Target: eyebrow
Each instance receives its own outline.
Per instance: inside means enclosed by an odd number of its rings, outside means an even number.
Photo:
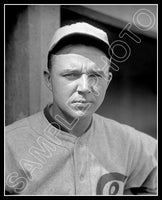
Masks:
[[[101,70],[96,70],[93,69],[89,71],[95,73],[102,75],[102,76],[106,75],[104,70],[100,69]]]
[[[82,73],[82,69],[75,69],[71,68],[73,69],[66,69],[61,72],[61,74],[75,73],[80,73],[81,74]],[[88,72],[89,74],[94,73],[99,74],[103,76],[104,76],[107,74],[103,71],[105,70],[99,70],[92,69],[88,70]]]
[[[81,73],[81,69],[66,69],[62,71],[61,74],[65,74],[68,73],[66,74],[71,73]]]

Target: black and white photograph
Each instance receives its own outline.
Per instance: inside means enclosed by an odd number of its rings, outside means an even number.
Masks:
[[[4,196],[11,196],[138,196],[158,196],[158,129],[157,125],[158,117],[158,15],[158,4],[43,4],[4,4],[4,87],[5,93],[4,102]]]

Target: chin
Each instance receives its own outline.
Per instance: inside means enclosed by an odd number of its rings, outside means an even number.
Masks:
[[[93,113],[87,112],[85,112],[79,111],[75,113],[75,116],[81,118],[87,117],[88,116],[92,114]]]
[[[79,110],[75,110],[70,113],[72,114],[74,118],[84,118],[93,114],[94,112],[90,109],[85,111]]]

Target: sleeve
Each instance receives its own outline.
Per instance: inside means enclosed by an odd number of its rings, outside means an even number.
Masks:
[[[24,183],[26,183],[25,174],[21,168],[16,160],[16,156],[15,156],[14,152],[6,140],[5,143],[5,194],[8,195],[19,195],[24,187]]]
[[[156,140],[152,137],[134,129],[133,128],[134,134],[134,142],[136,143],[136,147],[134,153],[131,165],[131,169],[129,171],[128,178],[125,187],[125,194],[142,195],[156,195],[157,193],[157,140]]]
[[[8,146],[6,142],[5,147],[5,194],[8,195],[16,194],[13,187],[11,187],[9,183],[11,183],[7,180],[9,180],[10,173],[13,171],[14,173],[17,169],[16,168],[14,157],[12,154],[12,152],[11,152],[9,147]]]

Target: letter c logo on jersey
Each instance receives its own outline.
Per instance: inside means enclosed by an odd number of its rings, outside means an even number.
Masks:
[[[126,178],[127,177],[119,173],[114,173],[116,172],[112,173],[104,174],[103,177],[102,175],[98,181],[96,190],[96,194],[99,195],[118,195],[123,194],[124,182]]]

